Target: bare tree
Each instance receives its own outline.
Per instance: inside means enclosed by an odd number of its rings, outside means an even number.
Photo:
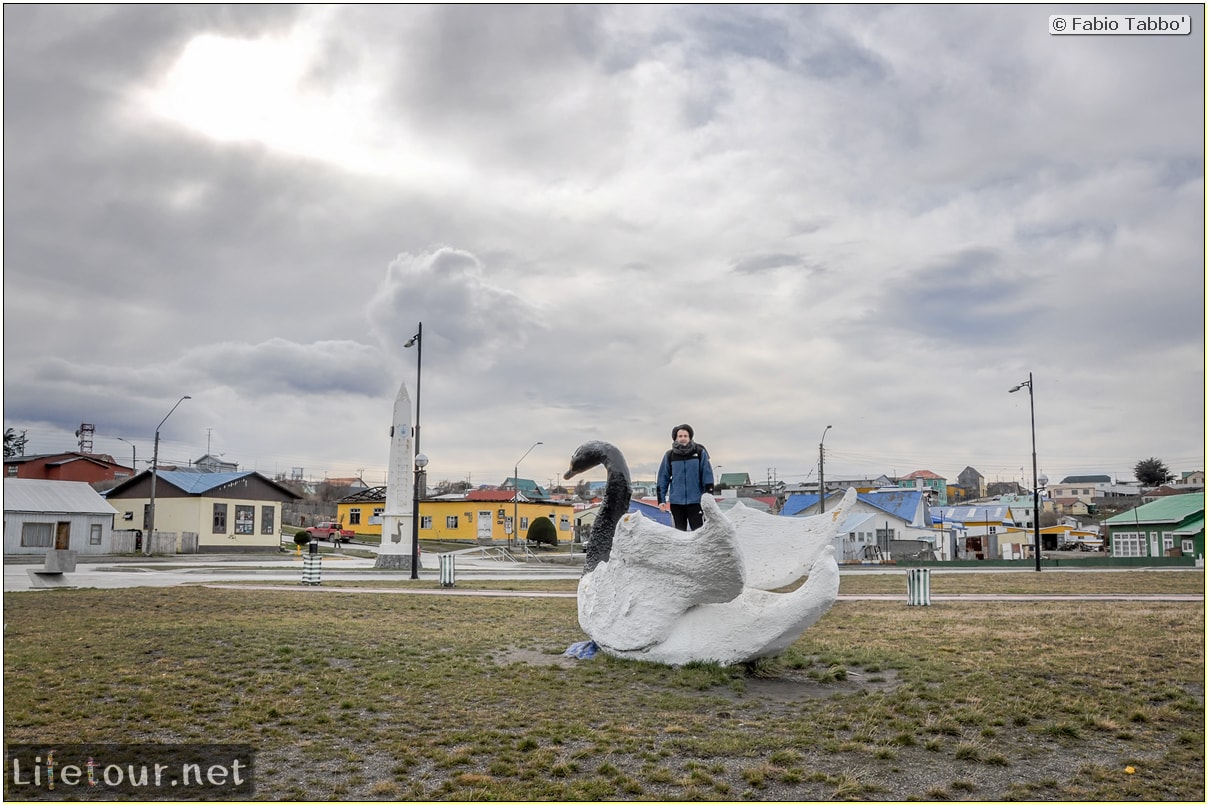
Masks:
[[[4,457],[7,458],[15,456],[24,456],[26,446],[28,439],[24,430],[18,434],[14,429],[9,428],[4,431]]]

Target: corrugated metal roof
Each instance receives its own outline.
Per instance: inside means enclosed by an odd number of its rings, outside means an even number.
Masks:
[[[913,523],[920,502],[926,493],[917,490],[904,488],[892,490],[857,494],[858,500],[890,514],[908,523]],[[803,511],[818,504],[819,496],[815,494],[796,494],[788,496],[780,513],[784,516],[794,516]],[[828,491],[827,498],[828,502],[843,495],[837,491]]]
[[[955,523],[973,523],[1012,524],[1009,518],[1010,507],[1003,505],[989,505],[985,506],[930,507],[931,522],[936,523],[946,522]]]
[[[116,514],[117,510],[105,501],[98,492],[85,482],[76,482],[36,479],[5,478],[3,487],[4,497],[4,511],[9,512],[47,512],[71,514],[98,514],[109,515]]]
[[[160,470],[157,474],[157,480],[168,483],[189,494],[200,494],[228,483],[246,477],[255,475],[255,471],[207,473],[184,471],[168,471]]]
[[[1190,515],[1205,508],[1205,497],[1203,493],[1195,493],[1164,497],[1126,512],[1121,513],[1105,520],[1105,524],[1121,526],[1135,523],[1178,523]]]

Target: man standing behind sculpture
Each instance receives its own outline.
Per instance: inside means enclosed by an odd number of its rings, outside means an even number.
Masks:
[[[708,454],[705,448],[693,441],[694,431],[689,424],[681,424],[672,429],[673,447],[665,455],[658,470],[657,493],[660,510],[671,512],[675,528],[682,531],[694,531],[702,526],[703,518],[700,500],[704,493],[713,493],[714,477]]]

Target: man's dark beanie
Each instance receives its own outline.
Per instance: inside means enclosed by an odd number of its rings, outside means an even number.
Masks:
[[[678,432],[681,430],[685,430],[690,434],[690,439],[694,439],[694,430],[689,424],[680,424],[672,429],[672,437],[675,441]]]

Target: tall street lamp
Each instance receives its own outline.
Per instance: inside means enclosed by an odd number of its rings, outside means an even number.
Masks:
[[[827,425],[820,439],[819,447],[820,501],[820,514],[825,511],[825,499],[824,470],[824,440],[827,432],[833,425]]]
[[[518,537],[519,525],[518,509],[519,493],[519,465],[536,446],[544,444],[540,441],[533,444],[517,461],[514,466],[514,475],[513,479],[514,487],[514,516],[510,538],[510,546],[513,537]]]
[[[115,438],[117,439],[131,445],[132,449],[132,477],[137,474],[137,450],[135,444],[129,440],[119,437]]]
[[[428,461],[427,457],[420,453],[420,420],[422,361],[422,322],[419,322],[416,334],[403,344],[404,348],[417,347],[417,371],[415,416],[413,428],[413,456],[413,501],[412,522],[411,579],[418,579],[419,562],[418,557],[419,545],[418,540],[420,512],[419,513],[420,487],[423,478],[423,469]]]
[[[415,457],[414,482],[413,488],[414,490],[412,524],[411,571],[410,578],[414,580],[419,579],[419,535],[420,513],[419,508],[421,497],[421,492],[425,483],[425,473],[424,469],[428,463],[428,457],[423,454],[419,454]]]
[[[183,400],[191,399],[191,396],[185,395],[180,398],[156,428],[154,439],[150,499],[148,518],[148,531],[143,546],[143,553],[150,555],[150,546],[155,530],[156,485],[158,465],[158,449],[160,438],[159,430]]]
[[[1030,371],[1028,380],[1021,383],[1010,389],[1008,393],[1013,393],[1025,387],[1029,389],[1030,411],[1030,418],[1032,442],[1033,504],[1035,571],[1040,572],[1042,568],[1041,541],[1039,523],[1039,493],[1035,431],[1034,393],[1033,376]]]

